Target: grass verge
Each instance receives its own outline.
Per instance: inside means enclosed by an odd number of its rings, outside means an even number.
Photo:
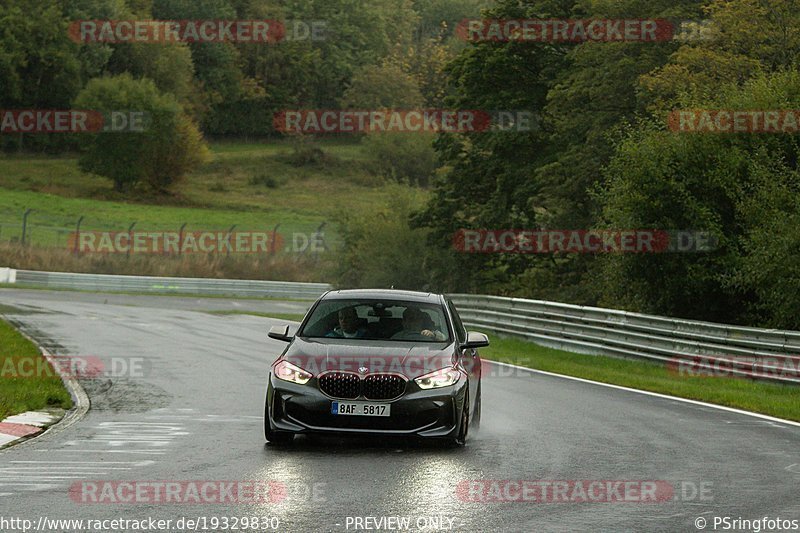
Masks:
[[[51,407],[67,409],[72,408],[72,401],[60,378],[41,354],[36,346],[20,334],[4,320],[0,319],[0,420],[14,414]],[[37,374],[30,377],[22,377],[27,373]],[[36,368],[42,368],[42,372],[32,371]]]
[[[800,387],[723,377],[685,377],[677,375],[665,367],[654,363],[572,353],[544,347],[518,339],[504,338],[491,335],[491,347],[481,349],[481,356],[488,359],[555,373],[711,403],[754,412],[794,421],[800,421]]]

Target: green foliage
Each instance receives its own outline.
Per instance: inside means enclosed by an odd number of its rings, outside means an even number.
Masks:
[[[399,66],[391,63],[365,66],[355,74],[342,99],[342,107],[353,109],[373,109],[384,108],[407,109],[417,108],[424,102],[416,81],[402,70]]]
[[[434,134],[407,132],[379,132],[366,135],[362,143],[371,160],[369,165],[373,171],[387,178],[403,183],[425,187],[429,184],[437,167],[437,157],[432,145]]]
[[[719,249],[713,253],[679,254],[621,254],[604,257],[598,281],[603,293],[603,302],[645,311],[723,321],[744,321],[793,328],[800,327],[795,311],[800,302],[800,285],[791,259],[799,243],[796,228],[800,195],[797,166],[800,149],[795,136],[776,134],[692,134],[665,132],[663,122],[643,122],[621,142],[605,173],[607,181],[598,197],[603,209],[603,224],[609,227],[657,228],[707,230],[719,236]],[[761,74],[740,87],[733,83],[720,89],[716,98],[695,105],[712,109],[796,109],[800,103],[800,72]]]
[[[144,132],[104,132],[82,136],[84,151],[79,162],[81,170],[110,178],[118,191],[128,190],[141,182],[158,191],[163,191],[206,158],[207,148],[197,127],[183,112],[174,96],[160,92],[150,79],[135,80],[128,73],[120,76],[93,79],[75,100],[76,108],[107,112],[118,110],[144,112],[147,118]]]
[[[428,288],[428,259],[435,251],[430,249],[426,242],[426,231],[410,228],[409,218],[416,204],[415,193],[399,186],[394,186],[389,203],[366,205],[359,211],[342,211],[336,220],[342,240],[341,249],[335,252],[333,277],[337,286],[344,288],[389,288],[423,290]]]

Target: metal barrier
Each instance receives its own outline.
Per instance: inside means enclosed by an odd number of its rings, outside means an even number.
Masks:
[[[109,275],[15,270],[15,284],[23,286],[64,289],[146,293],[171,293],[199,295],[228,295],[273,298],[286,298],[308,300],[314,300],[332,287],[328,284],[251,280],[239,280],[204,278],[186,278]]]
[[[725,374],[800,385],[800,345],[800,332],[752,328],[698,321],[669,318],[615,310],[542,301],[491,296],[457,294],[451,296],[465,324],[497,333],[526,339],[545,346],[582,353],[644,359],[671,365],[679,371],[709,375]]]
[[[451,296],[465,324],[497,333],[521,338],[546,346],[582,353],[643,359],[679,367],[683,361],[693,371],[717,372],[721,369],[732,375],[800,385],[800,356],[791,354],[800,354],[800,332],[752,328],[698,321],[677,319],[615,310],[534,300],[476,295],[456,294]],[[314,300],[332,287],[328,284],[271,281],[105,275],[29,271],[0,268],[0,283],[50,288],[147,293],[166,293],[268,297]]]

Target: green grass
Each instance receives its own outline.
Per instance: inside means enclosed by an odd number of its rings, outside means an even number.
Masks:
[[[296,322],[300,322],[304,318],[305,314],[281,313],[274,313],[250,311],[226,310],[205,311],[205,312],[216,315],[221,315],[225,316],[230,315],[249,315],[261,317],[271,318]]]
[[[51,407],[67,409],[72,408],[72,401],[60,378],[56,374],[40,353],[37,347],[11,327],[8,323],[0,319],[0,420],[14,414]],[[29,360],[42,361],[47,370],[33,377],[20,377],[20,373],[25,373],[30,366]]]
[[[722,377],[684,377],[677,375],[663,366],[648,362],[578,354],[543,347],[517,339],[500,338],[492,334],[490,347],[481,349],[482,357],[493,360],[565,375],[717,404],[800,422],[800,387]]]
[[[369,172],[363,163],[368,157],[361,145],[351,140],[325,139],[317,143],[325,152],[325,164],[298,166],[289,160],[294,145],[282,140],[263,142],[220,142],[211,144],[211,160],[191,173],[184,182],[176,187],[177,194],[169,197],[139,197],[115,192],[109,179],[81,172],[75,154],[61,156],[21,155],[0,155],[0,242],[17,237],[21,234],[22,213],[28,208],[35,209],[28,221],[28,240],[36,245],[65,246],[67,232],[73,231],[79,216],[85,216],[82,230],[126,231],[134,221],[138,230],[176,231],[185,222],[187,231],[206,229],[226,230],[236,223],[238,230],[272,230],[278,223],[280,232],[290,241],[292,232],[312,233],[323,221],[330,221],[340,212],[353,211],[364,205],[391,199],[396,189],[386,186],[385,180]],[[330,223],[326,228],[326,241],[336,243],[335,227]],[[427,193],[419,191],[416,198],[420,206],[426,201]]]

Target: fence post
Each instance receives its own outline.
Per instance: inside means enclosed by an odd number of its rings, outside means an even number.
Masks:
[[[180,256],[182,253],[183,233],[185,228],[187,224],[185,221],[181,226],[179,230],[178,254]]]
[[[274,255],[276,246],[276,243],[277,231],[281,224],[279,222],[274,228],[272,232],[272,236],[270,244],[270,255]]]
[[[22,247],[26,244],[26,240],[27,222],[29,214],[34,210],[30,208],[24,212],[23,219],[22,229],[21,242]]]
[[[132,235],[133,229],[137,223],[137,221],[135,221],[129,226],[128,231],[128,240],[129,238],[128,244],[129,244],[126,256],[128,260],[130,257],[131,249],[133,245],[133,237]]]
[[[229,239],[231,234],[233,231],[237,226],[237,224],[235,224],[231,226],[227,233],[227,238]],[[226,252],[226,256],[228,256],[229,258],[231,247],[232,246],[229,246]]]
[[[78,256],[80,255],[80,240],[81,224],[85,217],[81,215],[78,220],[76,226],[74,253]]]
[[[327,244],[325,242],[324,237],[322,237],[322,231],[328,222],[323,221],[317,229],[315,233],[315,241],[318,236],[321,242],[323,251],[327,252],[328,250]],[[315,246],[314,258],[315,262],[319,260],[319,251],[317,251]]]

